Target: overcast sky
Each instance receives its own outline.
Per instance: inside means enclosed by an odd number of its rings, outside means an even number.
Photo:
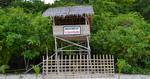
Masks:
[[[54,3],[54,0],[43,0],[41,1],[45,1],[46,5],[48,3]]]

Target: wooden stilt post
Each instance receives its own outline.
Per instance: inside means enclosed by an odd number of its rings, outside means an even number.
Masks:
[[[69,72],[71,72],[71,55],[69,55]]]
[[[91,52],[89,40],[89,36],[87,37],[87,41],[88,53],[89,59],[91,59]]]
[[[88,53],[87,60],[88,68],[87,66],[88,70],[88,74],[91,74],[89,73],[91,68],[91,66],[90,68],[91,62],[91,51],[89,41],[89,36],[87,37],[87,41]]]
[[[43,55],[43,68],[42,72],[45,76],[45,60]]]
[[[46,57],[46,75],[48,75],[48,54]]]
[[[55,38],[55,55],[56,53],[55,58],[55,62],[57,66],[57,73],[59,73],[59,70],[58,63],[59,65],[58,61],[59,63],[58,59],[58,55],[57,44],[57,38],[55,36],[54,40]]]

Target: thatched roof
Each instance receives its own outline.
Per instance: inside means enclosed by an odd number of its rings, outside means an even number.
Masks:
[[[49,16],[53,17],[56,16],[60,16],[73,15],[79,15],[88,14],[89,15],[94,14],[93,7],[91,6],[70,6],[68,7],[63,7],[51,8],[47,9],[43,14],[43,16]]]

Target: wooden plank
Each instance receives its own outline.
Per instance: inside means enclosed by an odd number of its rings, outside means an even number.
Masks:
[[[45,68],[45,63],[44,65],[45,61],[44,56],[43,57],[43,63],[42,68],[43,66],[42,73],[45,74],[44,70]]]
[[[71,55],[69,55],[69,72],[71,72]]]
[[[78,59],[78,55],[77,54],[76,59],[77,71],[78,73],[78,61],[79,63]]]
[[[110,70],[109,70],[111,75],[112,73],[113,75],[113,71],[112,68],[111,70],[112,66],[111,62],[112,64],[112,58],[110,54],[109,57],[109,66]]]
[[[81,60],[82,58],[81,53],[80,55],[80,73],[82,70],[81,71],[82,67],[81,69],[82,62]]]
[[[46,57],[46,75],[48,75],[48,54]]]
[[[86,63],[85,55],[83,55],[83,59],[84,67],[84,72],[86,72],[86,67],[85,69]]]
[[[72,63],[73,65],[72,64],[73,68],[72,66],[73,70],[71,71],[75,72],[76,70],[76,69],[75,65],[76,67],[75,62],[75,55],[73,55]]]
[[[52,61],[50,61],[51,71],[52,72],[53,72],[52,69],[53,69],[52,66],[53,65]],[[52,57],[49,59],[52,60]]]
[[[89,75],[89,55],[86,55],[87,59],[87,71]]]
[[[115,71],[114,70],[114,56],[112,54],[112,62],[113,62],[112,66],[113,70],[113,75]]]
[[[60,62],[62,63],[60,64],[61,66],[60,68],[62,73],[64,71],[63,68],[63,63],[64,59],[63,61],[63,55],[61,55],[61,61]]]
[[[89,59],[91,59],[91,52],[90,54],[91,51],[90,46],[89,42],[90,44],[89,39],[89,37],[87,35],[87,43],[88,51]]]
[[[95,55],[93,55],[94,66],[93,73],[97,73],[94,71],[96,70],[95,59]]]
[[[110,71],[107,69],[109,68],[108,61],[108,55],[106,53],[105,57],[106,56],[105,60],[106,58],[106,64],[105,62],[106,68],[106,74],[109,74]]]
[[[67,67],[66,69],[67,65],[66,62],[67,64],[66,58],[67,60],[67,56],[65,56],[65,72],[67,72]]]
[[[100,65],[99,66],[99,73],[103,74],[102,73],[102,68],[103,70],[102,65],[103,67],[102,62],[102,58],[100,54],[99,57],[99,64],[102,64]]]
[[[60,56],[58,54],[57,61],[57,73],[61,72],[60,71]]]

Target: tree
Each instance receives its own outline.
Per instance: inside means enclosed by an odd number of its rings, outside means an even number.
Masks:
[[[41,12],[42,13],[48,8],[52,5],[48,4],[44,4],[44,2],[40,1],[32,1],[34,2],[30,1],[25,1],[27,2],[21,1],[15,1],[11,3],[11,6],[16,8],[20,7],[20,8],[24,9],[25,12],[30,13],[36,13]]]
[[[11,1],[12,0],[0,0],[0,7],[5,7],[9,5],[10,5]]]
[[[3,65],[7,65],[10,60],[11,57],[16,56],[23,56],[27,59],[31,60],[35,59],[45,52],[45,48],[48,47],[49,51],[53,52],[53,41],[51,28],[51,24],[48,18],[44,17],[39,13],[33,15],[29,13],[25,13],[23,9],[21,8],[9,8],[6,10],[1,9],[0,12],[0,33],[0,37],[1,45],[0,43],[1,48],[0,53],[0,66]]]
[[[143,15],[146,20],[150,20],[150,14],[149,16],[150,12],[150,7],[149,3],[150,5],[150,0],[136,0],[133,6],[135,10],[139,12]]]
[[[115,57],[119,59],[123,59],[127,61],[132,67],[128,70],[124,72],[129,73],[139,73],[141,72],[136,69],[138,68],[149,69],[150,61],[149,62],[150,54],[147,52],[150,52],[149,49],[150,48],[149,43],[150,43],[149,39],[150,29],[150,25],[143,20],[144,19],[140,17],[138,13],[130,13],[126,14],[121,14],[116,17],[113,17],[111,18],[103,21],[105,22],[103,26],[99,26],[102,28],[100,29],[99,29],[97,33],[93,35],[91,43],[92,43],[92,50],[98,53],[108,54],[112,54],[116,56]]]

